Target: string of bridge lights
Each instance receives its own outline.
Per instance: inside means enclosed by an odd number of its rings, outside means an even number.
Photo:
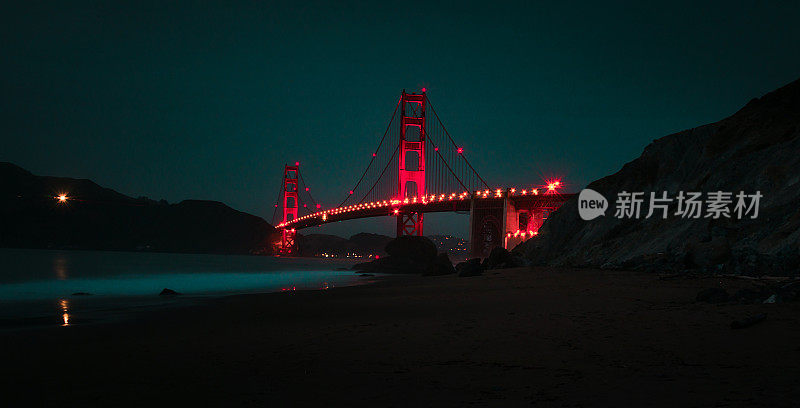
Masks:
[[[330,216],[362,210],[373,209],[385,207],[394,207],[391,213],[395,215],[399,214],[400,210],[397,206],[419,204],[426,205],[430,203],[449,201],[455,201],[464,200],[470,197],[470,193],[465,191],[460,193],[418,196],[402,199],[394,199],[362,203],[320,211],[300,217],[288,222],[278,224],[277,228],[283,228],[304,220],[312,218],[320,217],[322,222],[326,222]],[[560,180],[547,181],[547,185],[541,188],[523,189],[518,191],[516,188],[510,188],[506,190],[509,197],[514,196],[536,196],[540,195],[540,190],[544,190],[543,195],[556,194],[558,188],[562,186]],[[487,189],[473,193],[471,198],[482,199],[503,198],[503,189],[497,189],[493,191]],[[510,235],[518,236],[527,234],[536,235],[534,231],[519,231]],[[294,232],[294,229],[289,230]]]

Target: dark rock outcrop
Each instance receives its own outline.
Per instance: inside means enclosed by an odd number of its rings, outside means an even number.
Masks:
[[[550,216],[540,230],[537,239],[527,241],[513,250],[536,264],[679,271],[686,268],[740,274],[797,275],[800,271],[800,120],[800,79],[749,103],[729,118],[658,139],[645,148],[641,156],[625,165],[616,173],[591,183],[587,187],[601,193],[610,203],[606,215],[588,222],[579,218],[577,197],[570,200]],[[614,217],[617,194],[621,192],[667,192],[672,199],[681,191],[706,193],[720,191],[734,193],[731,212],[736,204],[735,194],[743,191],[747,194],[762,193],[758,218],[686,218],[676,215],[676,202],[671,202],[668,219],[662,219],[658,211],[652,218],[645,218],[650,196],[645,197],[640,220]]]
[[[485,263],[486,261],[485,267],[488,269],[494,269],[511,268],[528,266],[529,262],[522,256],[518,254],[512,253],[502,247],[494,247],[490,253],[489,257],[486,258]]]
[[[425,276],[436,276],[453,274],[455,273],[455,269],[447,253],[439,253],[432,263],[430,263],[423,274]]]
[[[457,264],[455,268],[457,273],[459,277],[467,277],[478,276],[482,275],[485,268],[481,263],[481,258],[473,258],[466,261]]]
[[[496,268],[507,263],[511,257],[509,251],[502,247],[499,246],[492,249],[488,257],[488,268]]]
[[[433,261],[437,255],[437,250],[435,244],[426,237],[410,236],[402,236],[394,239],[386,245],[385,250],[392,257],[413,259],[417,262],[427,264]]]
[[[446,274],[453,267],[446,253],[437,257],[436,247],[428,238],[415,236],[402,236],[394,239],[387,244],[385,250],[390,255],[368,262],[354,265],[353,270],[380,273],[401,273],[435,275]]]
[[[373,254],[381,256],[385,255],[385,247],[393,238],[389,236],[379,234],[367,233],[357,233],[349,238],[348,241],[352,243],[358,251],[363,251],[364,253]]]
[[[168,288],[164,288],[159,294],[159,296],[176,296],[182,294],[180,293]]]

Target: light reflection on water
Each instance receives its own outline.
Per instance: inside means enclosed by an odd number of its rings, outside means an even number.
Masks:
[[[63,256],[59,255],[53,259],[53,270],[57,279],[61,280],[65,280],[68,276],[67,271],[68,266],[67,259]]]
[[[60,325],[64,327],[69,326],[69,301],[65,299],[60,299],[59,304],[61,307],[63,314],[62,312],[62,317],[63,323],[64,324]]]
[[[5,267],[0,276],[0,327],[15,327],[44,319],[58,318],[58,325],[65,327],[74,326],[77,322],[97,321],[99,314],[116,315],[182,302],[191,301],[199,296],[213,296],[226,294],[307,290],[325,290],[370,282],[349,271],[336,271],[337,268],[350,266],[352,262],[306,259],[279,259],[264,257],[76,251],[16,250],[0,248],[0,263]],[[157,296],[166,287],[185,295],[174,297]]]
[[[272,272],[243,272],[158,274],[136,274],[113,276],[102,278],[56,279],[45,281],[16,282],[0,285],[0,301],[11,301],[59,300],[61,306],[65,308],[64,300],[79,296],[83,299],[94,299],[100,297],[157,296],[166,287],[182,294],[199,296],[232,293],[265,292],[275,292],[289,290],[325,290],[333,288],[337,285],[352,285],[362,280],[354,272],[328,271],[274,271]]]
[[[100,297],[157,296],[165,287],[186,295],[212,295],[229,293],[270,292],[286,290],[325,290],[340,285],[350,285],[363,280],[351,271],[273,271],[271,272],[224,273],[138,274],[112,276],[105,278],[97,277],[42,281],[17,282],[0,285],[0,301],[60,300],[69,299],[78,296],[85,300]]]

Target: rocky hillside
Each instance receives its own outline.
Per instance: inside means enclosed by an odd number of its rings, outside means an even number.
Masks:
[[[133,198],[100,186],[90,180],[59,177],[37,176],[11,163],[0,163],[0,247],[54,248],[116,250],[137,250],[202,253],[261,253],[268,247],[268,238],[274,228],[261,218],[235,210],[220,202],[193,200],[172,204],[162,201],[158,202],[145,198]],[[62,193],[70,196],[66,202],[60,203],[54,197]]]
[[[648,145],[640,157],[626,164],[616,173],[591,183],[587,186],[608,198],[609,208],[605,215],[590,221],[579,218],[577,198],[569,201],[546,221],[538,237],[514,249],[539,264],[634,268],[658,270],[706,270],[759,275],[797,275],[799,262],[798,245],[800,234],[800,79],[750,102],[732,116],[718,122],[663,137]],[[754,193],[759,190],[762,195],[758,218],[704,218],[695,219],[676,216],[677,204],[673,201],[669,208],[669,217],[665,220],[659,216],[644,219],[649,207],[649,192],[667,191],[673,199],[679,191],[708,193],[717,191]],[[646,193],[640,220],[614,217],[617,194],[621,191]],[[736,197],[730,207],[733,212]]]

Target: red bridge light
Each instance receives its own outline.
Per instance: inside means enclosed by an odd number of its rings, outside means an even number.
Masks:
[[[295,166],[299,166],[299,162],[295,162]]]
[[[547,185],[547,189],[548,193],[555,192],[556,189],[561,186],[560,180],[556,179],[554,180],[548,180],[546,181]]]
[[[457,149],[457,153],[459,154],[463,154],[463,147],[458,147]]]
[[[352,189],[351,191],[350,189],[349,194],[352,195],[353,193]]]

